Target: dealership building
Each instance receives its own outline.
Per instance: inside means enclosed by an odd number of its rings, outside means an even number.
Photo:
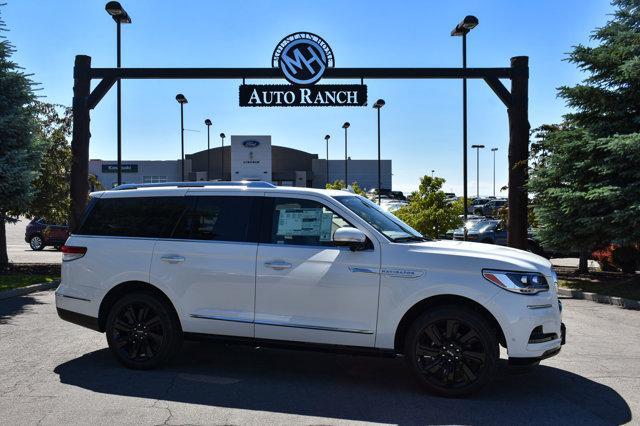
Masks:
[[[277,185],[322,188],[329,182],[345,179],[345,159],[329,161],[327,174],[327,161],[314,154],[291,148],[271,145],[271,136],[231,136],[231,143],[223,148],[219,147],[185,155],[185,180],[193,181],[216,180],[260,180],[272,182]],[[122,183],[156,183],[181,181],[182,168],[180,160],[122,161]],[[347,170],[349,183],[356,182],[365,190],[377,187],[377,160],[357,160],[347,159]],[[117,162],[92,159],[89,164],[89,173],[96,176],[97,180],[107,189],[117,185]],[[392,189],[392,160],[381,160],[381,185],[383,189]]]

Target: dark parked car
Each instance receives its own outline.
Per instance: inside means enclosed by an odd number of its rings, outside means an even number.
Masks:
[[[25,236],[25,240],[30,246],[32,250],[40,251],[47,246],[54,246],[57,250],[64,244],[69,234],[67,224],[52,224],[41,218],[37,218],[30,221],[26,228]]]
[[[476,207],[473,212],[475,215],[488,216],[497,216],[499,209],[505,206],[508,200],[498,199],[494,200],[489,200],[486,204]]]
[[[484,220],[476,223],[468,229],[467,236],[467,241],[502,245],[507,246],[507,229],[502,220]],[[528,244],[528,251],[543,256],[547,257],[539,243],[534,240],[530,232],[529,231],[527,240]],[[453,240],[463,240],[464,236],[461,228],[454,232]]]

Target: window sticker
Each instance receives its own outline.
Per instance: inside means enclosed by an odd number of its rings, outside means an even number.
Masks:
[[[323,212],[322,208],[287,208],[279,210],[278,226],[276,235],[288,237],[297,236],[320,236],[321,232],[323,217]]]
[[[333,213],[331,212],[323,212],[322,215],[319,240],[322,241],[332,241],[332,235]]]

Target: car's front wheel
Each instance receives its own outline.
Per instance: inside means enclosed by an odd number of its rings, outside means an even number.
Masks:
[[[41,235],[37,234],[31,237],[29,241],[30,248],[35,251],[39,251],[43,249],[45,247],[44,242],[44,241]]]
[[[107,342],[111,351],[119,362],[129,368],[140,369],[151,369],[159,367],[168,362],[176,354],[180,347],[182,339],[182,334],[179,322],[171,307],[161,298],[149,293],[140,292],[126,295],[115,303],[108,314],[106,325]]]
[[[495,372],[499,356],[498,340],[490,325],[480,314],[469,308],[452,305],[434,308],[418,318],[410,328],[405,343],[405,355],[410,366],[426,389],[435,394],[448,397],[457,397],[469,395],[477,391],[487,384]]]

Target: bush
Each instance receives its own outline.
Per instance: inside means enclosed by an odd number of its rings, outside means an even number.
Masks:
[[[616,271],[617,269],[614,264],[613,257],[612,255],[614,250],[620,246],[610,244],[602,248],[594,251],[592,251],[591,258],[599,263],[603,271]]]

